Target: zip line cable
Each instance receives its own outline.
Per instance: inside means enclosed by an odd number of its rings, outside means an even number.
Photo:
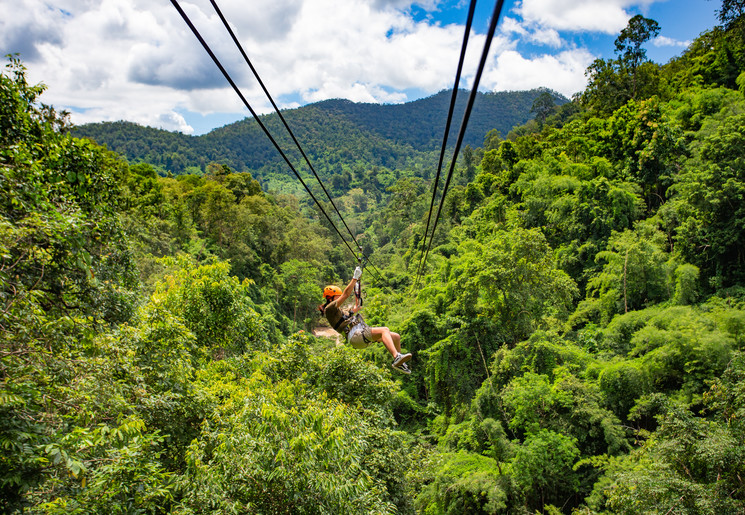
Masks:
[[[171,2],[207,52],[249,111],[293,172],[314,201],[350,251],[356,259],[357,255],[343,236],[326,212],[323,207],[313,194],[281,148],[260,119],[258,115],[250,105],[242,93],[201,35],[176,0],[171,0]]]
[[[425,263],[433,242],[437,225],[453,173],[457,159],[471,112],[477,93],[478,87],[486,62],[492,39],[496,29],[503,5],[504,0],[496,0],[487,35],[472,89],[470,93],[457,138],[452,160],[451,161],[448,174],[438,208],[428,247],[424,257]]]
[[[245,51],[215,0],[209,0],[244,59],[251,70],[266,96],[268,98],[290,136],[300,152],[321,187],[326,195],[345,228],[346,228],[357,247],[361,249],[361,246],[350,229],[333,200],[332,196],[328,192],[309,159],[274,100]],[[370,262],[369,258],[362,253],[372,267],[379,273],[374,264]]]
[[[415,288],[417,288],[421,274],[423,264],[424,252],[436,195],[449,133],[455,106],[456,99],[466,52],[467,45],[469,37],[475,10],[476,0],[471,0],[465,28],[461,51],[448,113],[438,165],[433,190],[423,241],[422,250],[420,257],[417,273]]]

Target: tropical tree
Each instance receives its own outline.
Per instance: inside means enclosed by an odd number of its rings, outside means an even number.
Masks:
[[[745,261],[745,226],[742,221],[745,195],[745,181],[743,177],[745,116],[736,114],[724,120],[713,133],[704,138],[700,148],[700,157],[691,168],[681,175],[675,189],[678,194],[676,205],[677,216],[681,223],[677,230],[676,243],[687,260],[699,267],[705,277],[711,278],[713,287],[725,287],[740,282],[743,277],[742,265]]]
[[[543,509],[546,505],[553,504],[562,506],[578,492],[579,480],[573,466],[580,455],[574,440],[566,436],[547,430],[541,430],[529,436],[517,452],[512,464],[514,478],[525,499],[526,507],[530,509]]]
[[[302,323],[304,327],[314,313],[319,297],[319,280],[318,267],[311,263],[293,259],[282,264],[278,276],[280,296],[280,301],[287,313],[292,315],[293,331],[297,329],[297,324]]]
[[[632,80],[631,98],[636,98],[637,88],[637,71],[639,67],[644,61],[646,57],[646,51],[642,45],[658,35],[660,30],[659,24],[654,20],[646,18],[641,15],[636,15],[629,20],[627,27],[623,29],[615,41],[615,51],[619,55],[622,65],[629,70]]]
[[[615,51],[618,58],[609,60],[597,59],[588,67],[586,74],[589,78],[589,85],[581,95],[583,103],[598,113],[608,114],[632,99],[637,100],[648,98],[658,90],[659,76],[658,67],[646,61],[646,52],[643,45],[658,34],[660,30],[658,22],[636,14],[615,40]]]
[[[553,96],[549,91],[544,91],[535,100],[531,108],[531,113],[535,113],[536,119],[541,125],[545,122],[547,117],[552,113],[556,106],[556,104]]]
[[[636,230],[628,230],[621,233],[615,233],[608,242],[608,250],[599,253],[596,259],[606,261],[601,272],[588,282],[588,291],[591,296],[597,296],[600,300],[606,321],[615,313],[625,313],[671,297],[670,276],[672,272],[668,263],[669,257],[663,250],[665,242],[664,235],[652,228],[637,225]]]

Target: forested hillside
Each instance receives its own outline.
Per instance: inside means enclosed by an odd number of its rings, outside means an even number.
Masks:
[[[392,168],[421,167],[431,168],[442,141],[452,91],[443,91],[431,97],[400,105],[361,104],[343,100],[329,100],[286,111],[283,115],[313,161],[315,167],[324,178],[339,175],[359,164]],[[111,122],[84,125],[74,129],[73,135],[89,138],[123,155],[132,162],[146,162],[175,175],[185,173],[203,173],[207,164],[217,162],[241,172],[248,172],[263,182],[272,172],[286,174],[286,164],[254,120],[248,118],[196,137],[140,126],[127,122]],[[495,129],[504,137],[515,126],[524,124],[533,117],[531,110],[536,99],[547,92],[555,104],[560,105],[568,101],[560,95],[543,90],[478,94],[464,142],[473,147],[481,146],[488,131]],[[293,144],[276,114],[262,116],[262,121],[285,148],[291,148]],[[456,107],[457,117],[462,116],[468,92],[460,91]],[[295,151],[288,154],[300,165],[301,156]],[[451,129],[451,142],[455,141],[457,126]]]
[[[360,163],[329,180],[336,205],[370,260],[363,275],[365,319],[400,332],[404,350],[413,353],[411,376],[396,373],[382,344],[359,351],[315,334],[324,284],[347,285],[357,261],[308,196],[268,191],[252,176],[222,162],[206,162],[203,173],[164,177],[151,164],[130,162],[121,155],[73,135],[65,117],[40,102],[44,87],[28,84],[22,63],[12,58],[0,77],[0,508],[7,513],[117,513],[726,514],[745,513],[745,20],[742,3],[726,1],[720,11],[721,26],[701,35],[683,55],[661,66],[647,61],[643,49],[657,23],[638,15],[618,37],[616,58],[592,63],[588,88],[570,103],[534,109],[536,118],[502,136],[485,129],[480,146],[463,151],[420,282],[417,278],[433,184],[433,170]]]

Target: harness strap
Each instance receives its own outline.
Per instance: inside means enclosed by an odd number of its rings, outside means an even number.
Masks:
[[[338,329],[344,321],[348,324],[340,329],[346,333],[360,323],[365,323],[360,313],[354,313],[354,314],[350,312],[349,314],[345,315],[334,325],[334,329],[338,331]]]
[[[349,338],[349,333],[356,327],[362,326],[361,332],[357,333],[361,336],[364,343],[369,344],[374,342],[374,340],[366,336],[366,330],[369,330],[367,325],[362,316],[358,313],[352,317],[353,319],[352,323],[351,323],[343,329]]]
[[[363,304],[362,294],[361,277],[356,283],[354,289],[355,296],[358,301],[360,308]],[[360,247],[361,254],[358,260],[358,266],[362,269],[364,265],[363,260],[362,248]]]
[[[333,328],[338,331],[344,322],[348,322],[358,316],[356,315],[358,314],[354,314],[350,311],[347,315],[342,312],[342,318],[341,318],[334,324]],[[348,327],[355,324],[353,324],[349,323],[347,327]],[[341,329],[346,329],[346,327]]]
[[[333,328],[338,331],[338,330],[343,323],[348,320],[349,317],[347,315],[344,315],[334,324]]]
[[[347,315],[342,312],[342,317],[333,326],[334,330],[338,331],[341,326],[346,322],[359,316],[359,313],[354,314],[350,311]],[[361,281],[358,279],[354,287],[355,298],[357,298],[359,306],[361,307],[363,303],[361,288]],[[343,329],[346,333],[350,327],[357,324],[350,323],[345,327]],[[358,259],[359,265],[361,269],[363,265],[363,260],[362,255]],[[359,320],[364,322],[360,315]],[[362,249],[360,246],[360,253]]]

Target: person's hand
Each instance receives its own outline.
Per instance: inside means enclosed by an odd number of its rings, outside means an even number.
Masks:
[[[358,279],[360,278],[362,273],[362,269],[358,266],[359,267],[356,267],[353,274],[353,278],[356,280],[360,280]]]

